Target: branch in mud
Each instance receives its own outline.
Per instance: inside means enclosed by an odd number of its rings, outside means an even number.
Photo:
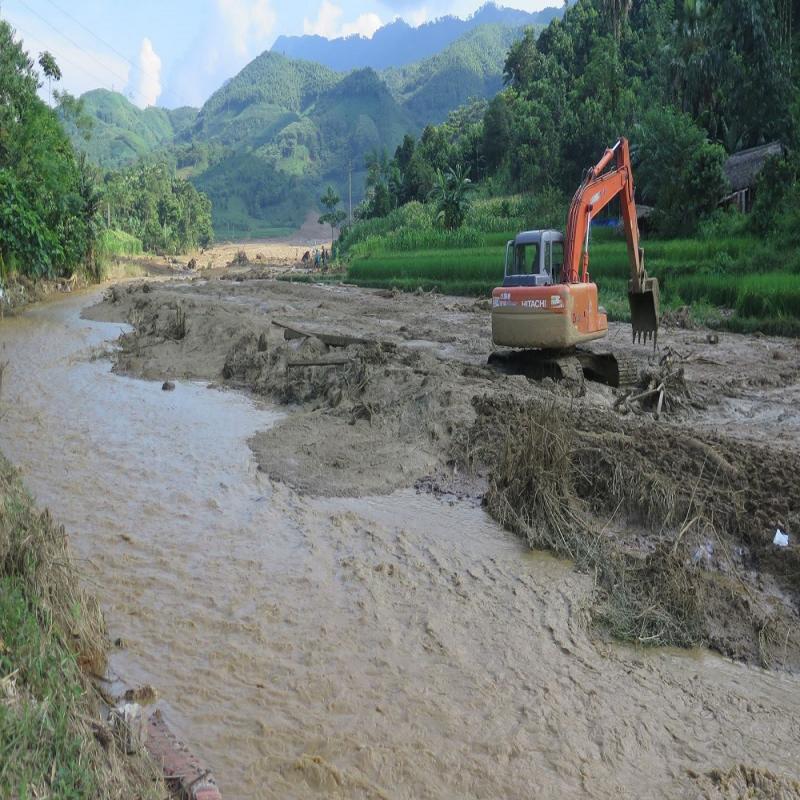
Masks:
[[[614,409],[623,414],[649,412],[653,413],[654,419],[659,419],[664,411],[673,412],[685,408],[691,404],[691,396],[684,376],[683,357],[668,347],[656,367],[642,370],[637,386],[632,390],[619,396],[614,403]]]

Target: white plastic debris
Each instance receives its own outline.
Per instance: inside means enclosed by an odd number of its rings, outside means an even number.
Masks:
[[[787,547],[789,544],[789,535],[778,528],[775,533],[773,540],[773,544],[779,547]]]

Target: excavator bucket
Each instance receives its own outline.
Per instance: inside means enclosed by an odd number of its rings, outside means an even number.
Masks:
[[[629,288],[629,302],[631,314],[633,341],[646,342],[651,337],[655,348],[657,340],[660,310],[659,287],[657,278],[646,278],[638,291]]]

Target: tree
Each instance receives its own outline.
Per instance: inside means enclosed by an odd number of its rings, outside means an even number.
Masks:
[[[329,224],[331,227],[331,239],[334,240],[334,229],[339,227],[346,218],[346,213],[341,209],[336,208],[340,202],[340,198],[333,186],[328,185],[326,192],[320,199],[320,201],[327,211],[319,217],[318,223],[323,224]]]
[[[511,143],[511,134],[512,118],[504,96],[501,92],[493,98],[485,114],[483,124],[483,151],[487,167],[490,172],[494,172],[501,164],[509,151],[509,147]]]
[[[468,193],[474,186],[466,174],[466,169],[460,164],[448,169],[446,173],[437,169],[436,182],[430,196],[436,204],[437,219],[441,220],[446,230],[453,230],[459,228],[463,223],[468,205]]]
[[[49,51],[45,51],[40,54],[39,60],[39,64],[48,80],[48,105],[51,105],[52,97],[51,85],[53,80],[60,81],[62,77],[62,73],[53,55]]]
[[[726,193],[727,183],[723,170],[726,155],[722,146],[708,142],[705,131],[695,124],[690,116],[673,109],[654,108],[647,112],[636,134],[636,177],[642,200],[655,206],[654,220],[661,231],[668,234],[692,233],[702,217],[715,209],[719,200]]]

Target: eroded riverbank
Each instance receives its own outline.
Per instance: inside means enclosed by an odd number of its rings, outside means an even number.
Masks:
[[[221,373],[231,347],[250,331],[240,327],[274,305],[325,304],[327,294],[284,297],[293,287],[263,287],[244,299],[220,283],[212,290],[233,297],[220,311],[230,323],[211,330],[203,348],[191,335],[151,348],[141,339],[142,375],[182,379],[174,392],[162,392],[159,384],[111,374],[107,360],[91,360],[91,354],[121,328],[78,318],[91,297],[73,297],[0,323],[5,356],[11,363],[4,381],[0,445],[20,467],[27,484],[66,526],[92,586],[103,602],[112,635],[126,642],[111,664],[124,681],[156,685],[167,717],[211,764],[227,797],[530,797],[552,797],[723,796],[717,784],[762,784],[793,796],[792,765],[797,760],[798,678],[726,661],[703,651],[645,650],[605,643],[587,633],[586,610],[592,582],[565,562],[535,553],[469,502],[451,504],[409,489],[382,497],[314,498],[294,491],[289,464],[276,484],[265,459],[259,472],[246,441],[274,442],[296,413],[274,427],[283,411],[231,391],[210,391],[188,378],[222,381]],[[401,486],[413,483],[420,468],[439,465],[439,447],[429,446],[425,465],[403,460],[418,443],[412,426],[396,425],[399,459],[385,462]],[[340,469],[321,455],[349,456],[307,440],[296,474],[316,458],[319,481]],[[479,357],[477,351],[451,367],[463,392]],[[342,461],[339,489],[359,482],[357,468]],[[421,383],[430,354],[404,366]],[[327,387],[324,402],[307,397],[304,413],[327,413]],[[377,308],[369,324],[390,330],[393,321]],[[426,397],[426,386],[409,384],[408,397]],[[713,778],[743,764],[760,770]],[[469,396],[452,404],[473,414]],[[197,317],[187,308],[189,332]],[[460,344],[438,341],[433,349]]]

